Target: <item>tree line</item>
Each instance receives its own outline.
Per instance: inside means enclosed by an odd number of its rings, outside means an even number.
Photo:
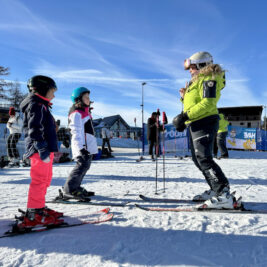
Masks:
[[[28,94],[24,94],[21,90],[20,82],[16,81],[7,81],[2,77],[10,75],[9,68],[1,66],[0,67],[0,99],[1,103],[5,103],[9,105],[14,107],[17,111],[19,108],[19,106],[21,102],[26,96]]]

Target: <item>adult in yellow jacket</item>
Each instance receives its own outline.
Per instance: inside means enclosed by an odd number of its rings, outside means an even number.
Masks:
[[[173,123],[178,131],[182,131],[187,127],[189,128],[190,142],[190,146],[193,160],[195,164],[203,174],[210,187],[210,189],[201,194],[194,197],[193,200],[198,201],[205,201],[207,208],[233,208],[234,204],[234,197],[230,193],[230,189],[228,180],[220,168],[213,159],[213,145],[215,136],[218,130],[219,122],[219,117],[217,107],[217,103],[221,95],[221,91],[225,85],[225,74],[221,67],[217,64],[213,64],[213,57],[207,52],[199,52],[194,54],[184,62],[186,70],[189,70],[192,78],[190,82],[186,87],[180,89],[180,94],[184,109],[183,112],[174,118]]]
[[[220,155],[219,159],[224,158],[229,158],[228,150],[226,146],[226,139],[228,132],[228,127],[229,123],[228,122],[225,118],[223,114],[219,113],[220,118],[219,123],[219,127],[214,143],[214,156],[217,157],[218,149],[219,149],[221,155]]]

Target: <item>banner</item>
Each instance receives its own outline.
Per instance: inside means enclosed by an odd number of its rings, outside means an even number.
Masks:
[[[160,131],[159,139],[160,145],[160,151],[162,151],[163,141],[163,134],[164,134],[165,152],[177,152],[188,151],[188,139],[187,130],[184,130],[184,132],[177,132],[175,128],[172,124],[167,124],[166,126],[165,124],[165,129],[164,133]],[[145,150],[147,153],[149,146],[149,144],[147,138],[147,127],[145,127]]]
[[[257,129],[257,134],[256,149],[259,150],[267,151],[267,131],[261,130],[262,129]]]
[[[239,149],[248,150],[252,150],[256,149],[256,128],[245,128],[234,126],[228,126],[227,146],[227,148]]]

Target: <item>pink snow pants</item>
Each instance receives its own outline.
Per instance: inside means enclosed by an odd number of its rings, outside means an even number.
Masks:
[[[52,167],[53,163],[54,153],[50,153],[50,162],[48,163],[43,162],[40,158],[39,154],[35,153],[30,157],[31,163],[31,169],[30,171],[31,181],[28,194],[28,199],[27,208],[32,208],[36,209],[45,207],[45,197],[47,190],[47,189],[50,185],[52,178]]]

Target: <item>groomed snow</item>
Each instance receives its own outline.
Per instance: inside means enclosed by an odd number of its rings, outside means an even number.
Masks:
[[[139,163],[135,161],[138,157],[136,149],[129,149],[115,148],[115,158],[106,160],[94,161],[84,180],[83,185],[89,190],[95,191],[97,195],[103,196],[102,201],[132,201],[127,207],[110,207],[115,216],[112,221],[97,225],[86,225],[72,228],[60,229],[9,238],[0,239],[0,266],[104,266],[108,267],[117,266],[247,266],[267,266],[267,215],[202,213],[147,212],[134,207],[134,203],[148,205],[139,199],[138,194],[155,196],[155,164],[150,161],[147,156],[145,161]],[[258,203],[258,207],[267,209],[267,153],[261,152],[248,152],[230,151],[230,159],[217,161],[222,168],[231,183],[231,190],[242,196],[244,201]],[[179,159],[167,154],[166,163],[166,194],[162,190],[163,184],[161,178],[158,185],[159,191],[158,197],[179,198],[190,199],[196,194],[208,189],[203,177],[194,165],[190,158]],[[12,219],[17,212],[18,207],[25,209],[29,182],[29,168],[0,169],[1,203],[0,225],[2,230],[8,219]],[[57,195],[58,190],[64,183],[74,163],[54,164],[54,176],[51,186],[48,191],[47,200],[51,199]],[[92,206],[49,204],[51,208],[61,211],[70,216],[80,215],[103,208],[99,206]],[[159,162],[159,173],[162,178],[162,158]],[[157,206],[176,206],[172,204],[153,204]]]

